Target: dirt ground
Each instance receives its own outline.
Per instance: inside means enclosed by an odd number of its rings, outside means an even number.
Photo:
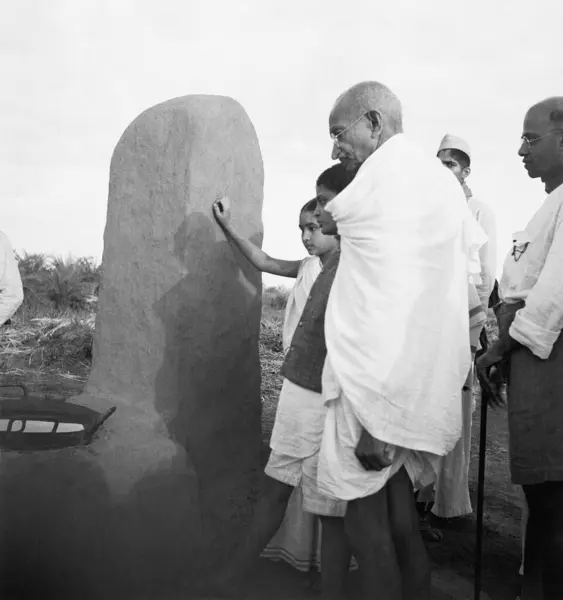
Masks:
[[[521,502],[516,489],[510,482],[508,467],[508,437],[505,411],[489,411],[485,499],[483,571],[483,590],[493,600],[514,600],[518,591],[518,572],[520,561],[520,526]],[[435,600],[473,598],[472,587],[474,568],[475,516],[460,520],[443,530],[444,536],[441,542],[428,544],[428,548],[434,567],[436,582],[434,596]],[[34,371],[21,364],[11,366],[12,375],[4,381],[25,382],[38,396],[62,399],[80,393],[88,374],[88,365],[80,364],[64,369],[53,369],[45,371]],[[306,577],[283,564],[263,561],[247,598],[313,598],[316,594],[306,589]],[[278,347],[269,349],[263,347],[261,352],[263,377],[262,386],[264,459],[267,455],[267,443],[272,427],[281,380],[279,373],[281,354]],[[471,489],[475,510],[476,502],[480,407],[479,402],[474,417],[471,476]],[[16,396],[17,390],[0,389],[0,397]],[[357,588],[357,574],[351,574],[351,598]]]

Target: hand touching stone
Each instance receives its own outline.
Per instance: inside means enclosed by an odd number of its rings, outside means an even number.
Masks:
[[[230,222],[231,210],[231,205],[228,196],[224,196],[217,194],[216,200],[213,205],[213,212],[215,217],[217,221],[222,227],[226,228]]]

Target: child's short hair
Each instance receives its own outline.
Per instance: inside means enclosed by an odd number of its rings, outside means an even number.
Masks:
[[[321,173],[316,182],[317,186],[322,186],[337,194],[347,187],[354,178],[359,168],[359,166],[354,167],[346,166],[342,163],[335,164]]]
[[[314,213],[316,209],[317,205],[317,201],[315,197],[314,199],[310,200],[302,207],[300,212]]]

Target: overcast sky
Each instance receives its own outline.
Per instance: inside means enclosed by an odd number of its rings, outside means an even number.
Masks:
[[[2,80],[0,131],[3,206],[1,227],[17,250],[101,258],[106,213],[109,164],[113,148],[127,125],[144,109],[173,97],[198,93],[230,95],[241,103],[256,126],[265,165],[264,249],[273,256],[292,259],[304,256],[297,225],[298,208],[314,195],[315,177],[331,163],[327,120],[333,100],[348,87],[362,80],[380,80],[399,95],[405,110],[405,129],[433,154],[446,131],[465,137],[473,150],[473,173],[469,181],[473,191],[494,208],[499,222],[499,263],[510,246],[512,232],[523,228],[544,197],[542,183],[529,180],[517,154],[524,113],[530,105],[550,95],[563,95],[562,0],[462,0],[457,2],[437,0],[353,1],[313,0],[21,0],[4,4],[0,21],[0,60]],[[266,284],[283,283],[277,278],[265,277]]]

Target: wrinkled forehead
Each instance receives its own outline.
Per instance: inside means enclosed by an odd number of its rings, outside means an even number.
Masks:
[[[443,162],[454,163],[457,165],[459,164],[457,160],[456,159],[452,157],[451,149],[444,149],[439,151],[437,157],[438,155],[439,160]]]
[[[356,110],[346,98],[342,98],[333,108],[329,117],[329,125],[330,129],[344,128],[348,126],[351,122],[357,118]]]

